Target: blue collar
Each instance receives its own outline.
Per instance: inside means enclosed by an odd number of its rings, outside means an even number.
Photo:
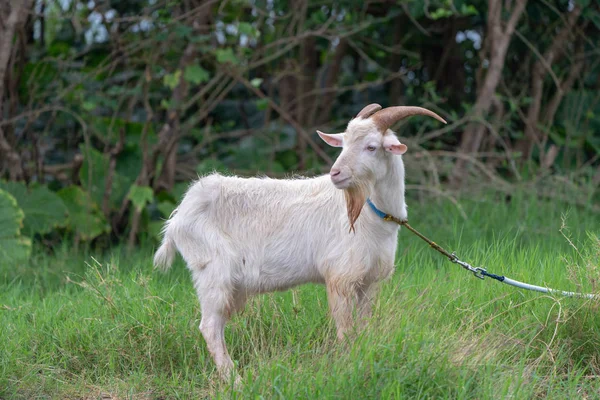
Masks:
[[[385,213],[377,208],[371,200],[372,199],[368,198],[367,197],[366,202],[375,213],[378,216],[383,219],[384,219],[389,215]]]
[[[368,198],[367,197],[366,202],[375,214],[385,221],[391,221],[396,223],[400,225],[405,225],[407,224],[407,220],[400,220],[399,218],[392,216],[394,215],[387,214],[376,207],[372,201]]]

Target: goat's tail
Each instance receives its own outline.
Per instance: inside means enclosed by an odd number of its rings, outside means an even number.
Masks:
[[[165,272],[170,268],[175,258],[177,249],[176,248],[175,243],[168,233],[170,232],[165,228],[163,240],[159,248],[156,252],[154,258],[154,266],[159,269]]]

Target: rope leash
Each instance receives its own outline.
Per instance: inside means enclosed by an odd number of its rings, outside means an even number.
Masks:
[[[405,227],[428,244],[432,248],[444,256],[448,258],[450,262],[457,264],[466,270],[472,272],[475,277],[483,280],[487,277],[512,286],[527,290],[564,296],[569,297],[574,297],[592,299],[597,299],[600,295],[593,294],[573,292],[558,290],[517,281],[501,275],[497,275],[489,272],[484,268],[471,266],[470,264],[459,259],[454,252],[450,253],[436,243],[425,236],[408,224],[408,220],[402,220],[389,214],[385,213],[377,208],[370,199],[367,199],[367,203],[376,214],[385,221],[394,222],[401,226]]]

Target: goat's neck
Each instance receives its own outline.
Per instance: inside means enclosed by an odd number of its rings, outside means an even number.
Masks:
[[[405,218],[406,209],[404,195],[405,188],[404,185],[404,166],[401,156],[393,156],[390,160],[389,170],[385,178],[375,184],[371,195],[371,199],[378,208],[386,213],[390,214],[399,218]]]

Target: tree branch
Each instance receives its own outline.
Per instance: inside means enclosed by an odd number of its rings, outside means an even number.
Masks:
[[[562,50],[568,37],[571,33],[573,27],[576,23],[581,12],[581,9],[577,4],[567,17],[565,25],[554,38],[551,44],[545,52],[543,57],[537,59],[532,68],[531,81],[531,95],[532,101],[529,107],[526,120],[525,137],[517,143],[517,148],[523,153],[523,160],[528,160],[531,156],[532,151],[535,143],[540,144],[541,140],[538,127],[543,98],[545,71],[552,71],[552,63]],[[557,93],[561,93],[562,89],[556,78]],[[544,158],[543,153],[540,158]]]
[[[310,136],[289,114],[270,98],[265,95],[261,90],[255,87],[246,79],[233,72],[231,74],[236,81],[241,83],[260,98],[268,101],[270,106],[285,120],[296,130],[298,134],[303,135],[306,139],[307,143],[323,160],[329,164],[332,164],[332,159],[314,142]]]

